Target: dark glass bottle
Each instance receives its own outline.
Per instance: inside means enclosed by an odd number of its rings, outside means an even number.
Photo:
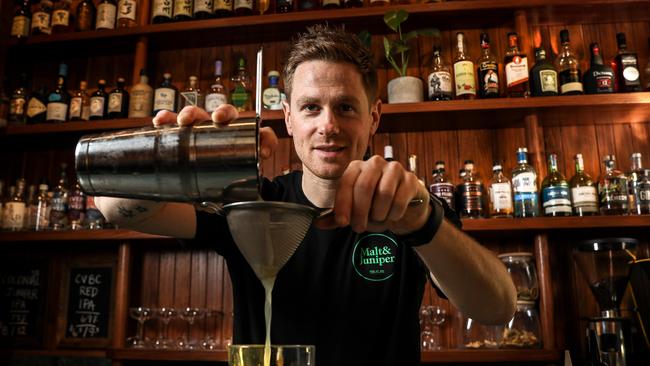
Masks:
[[[315,10],[319,8],[319,1],[317,0],[298,0],[298,9],[301,11]]]
[[[108,106],[107,110],[109,119],[128,118],[129,97],[129,93],[125,90],[125,79],[120,76],[117,80],[117,84],[116,88],[111,91],[108,96]]]
[[[504,58],[504,67],[506,79],[506,95],[509,97],[525,97],[529,95],[529,74],[527,58],[526,54],[521,52],[518,47],[518,34],[514,32],[507,33],[508,41],[508,48],[506,51]]]
[[[54,9],[52,15],[52,33],[61,33],[70,32],[74,30],[74,16],[72,10],[72,0],[60,0],[54,3]]]
[[[193,17],[196,19],[208,19],[213,17],[213,10],[214,4],[213,0],[195,0],[194,4],[193,13]]]
[[[615,58],[616,64],[618,88],[618,92],[637,92],[642,91],[639,67],[637,54],[627,50],[627,45],[625,33],[617,33],[616,38],[617,38],[618,52]]]
[[[47,102],[47,112],[46,121],[50,123],[61,123],[66,121],[70,102],[70,95],[67,90],[66,86],[67,70],[67,65],[62,63],[59,67],[59,71],[56,89],[48,95]]]
[[[51,19],[53,3],[49,0],[41,0],[39,4],[36,8],[32,14],[31,29],[31,35],[38,35],[51,34]]]
[[[571,48],[568,30],[563,29],[560,34],[562,49],[556,60],[556,68],[559,72],[560,90],[560,95],[570,95],[583,94],[582,74],[581,73],[579,61]]]
[[[16,8],[13,18],[12,23],[11,32],[11,36],[17,38],[24,38],[29,36],[30,24],[32,16],[30,6],[30,0],[22,0]]]
[[[96,13],[96,8],[92,0],[83,0],[77,5],[76,14],[76,31],[88,31],[94,29]]]
[[[343,0],[343,7],[347,8],[358,7],[363,7],[363,0]]]
[[[322,8],[325,9],[337,9],[341,7],[341,0],[322,0]]]
[[[498,64],[497,60],[490,50],[490,40],[487,33],[482,33],[480,36],[480,40],[482,52],[480,57],[477,62],[477,71],[479,88],[478,89],[479,98],[495,98],[499,97],[499,87]]]
[[[234,4],[233,6],[235,15],[238,16],[245,16],[254,15],[255,13],[255,4],[254,0],[234,0]]]
[[[159,111],[163,110],[167,110],[173,112],[178,112],[178,89],[172,84],[171,79],[171,73],[164,73],[162,82],[159,87],[155,89],[154,93],[153,114],[154,117]]]
[[[193,9],[193,0],[174,0],[173,17],[173,21],[186,21],[192,19]]]
[[[19,86],[14,90],[11,96],[10,103],[10,107],[9,111],[8,120],[9,124],[25,124],[26,119],[27,94],[26,90],[27,80],[27,76],[23,72],[20,76]]]
[[[605,94],[614,92],[614,82],[615,78],[613,70],[609,66],[605,66],[600,51],[598,43],[593,43],[590,45],[591,59],[591,67],[585,72],[583,81],[584,89],[586,94]]]
[[[537,48],[535,51],[535,55],[536,61],[534,66],[530,72],[531,84],[531,95],[536,97],[541,96],[554,96],[558,95],[558,74],[551,62],[546,57],[546,51],[542,48]]]
[[[233,4],[232,0],[214,0],[214,15],[218,18],[229,17],[233,15]]]
[[[152,0],[151,5],[151,22],[154,24],[166,23],[172,21],[173,5],[173,0]]]
[[[293,10],[293,1],[291,0],[276,0],[276,13],[285,13],[292,12]]]
[[[105,119],[107,115],[107,107],[108,105],[107,100],[108,96],[105,91],[106,83],[104,79],[100,79],[98,83],[98,88],[95,92],[91,94],[90,101],[90,113],[89,120],[98,120]]]
[[[433,56],[432,65],[430,68],[430,73],[427,80],[428,86],[428,94],[429,100],[435,101],[450,100],[452,99],[453,88],[452,77],[450,72],[450,68],[441,57],[441,50],[439,46],[433,46]]]
[[[28,124],[34,124],[41,123],[45,122],[47,113],[47,100],[46,98],[47,90],[45,86],[41,85],[38,90],[32,91],[27,99],[26,115],[26,119]]]
[[[483,216],[484,208],[483,199],[484,191],[484,187],[482,182],[478,175],[474,170],[474,164],[472,160],[467,160],[464,164],[464,174],[462,178],[462,183],[458,186],[457,193],[459,198],[458,211],[462,217],[475,218],[479,218]]]

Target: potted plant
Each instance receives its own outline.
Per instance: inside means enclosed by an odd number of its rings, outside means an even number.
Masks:
[[[389,81],[388,86],[388,103],[397,103],[422,102],[424,93],[422,80],[420,78],[406,75],[406,71],[408,66],[410,55],[410,41],[421,35],[432,36],[440,36],[439,30],[432,28],[413,30],[403,35],[401,28],[402,23],[408,19],[408,11],[401,9],[388,11],[384,16],[384,22],[390,29],[397,33],[398,38],[394,40],[389,40],[385,35],[383,39],[386,59],[390,63],[400,76]]]

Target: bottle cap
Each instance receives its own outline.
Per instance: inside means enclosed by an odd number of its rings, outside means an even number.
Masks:
[[[117,83],[125,83],[125,79],[122,77],[118,77],[117,79]]]
[[[526,153],[528,152],[526,147],[519,147],[517,150],[517,152],[526,152]]]
[[[61,63],[59,67],[59,76],[62,76],[66,77],[67,75],[68,67],[65,63]]]
[[[606,155],[603,157],[603,161],[616,161],[616,159],[615,155],[611,154],[610,155]]]
[[[271,77],[278,77],[278,78],[280,77],[280,73],[279,72],[275,70],[270,70],[272,71],[269,71],[267,76],[270,78]]]
[[[435,164],[436,169],[444,169],[445,167],[445,162],[443,161],[436,161]]]
[[[488,34],[486,33],[481,33],[480,38],[480,42],[481,48],[489,48],[490,46],[490,39]]]
[[[215,62],[215,75],[221,76],[222,74],[222,68],[223,64],[222,60],[218,59]]]
[[[171,73],[167,72],[166,71],[163,75],[164,78],[167,79],[171,79]]]
[[[617,44],[619,48],[626,47],[626,37],[625,33],[621,32],[620,32],[616,34]]]
[[[535,51],[535,55],[536,59],[545,59],[546,57],[546,53],[544,49],[545,48],[536,48]]]
[[[642,156],[642,154],[638,152],[633,153],[631,154],[631,158],[641,158]]]
[[[80,90],[86,90],[87,88],[87,82],[85,81],[81,81],[80,84]]]
[[[394,157],[393,152],[393,148],[391,145],[387,145],[385,146],[384,147],[384,158],[387,159],[393,159]]]
[[[493,172],[494,171],[502,170],[502,165],[498,163],[495,163],[492,168]]]
[[[98,85],[102,86],[106,85],[106,81],[104,79],[100,79],[98,82]]]
[[[195,76],[190,76],[189,79],[190,82],[194,82],[198,81],[198,78]]]
[[[43,190],[47,191],[49,188],[47,184],[39,184],[38,188],[39,190]]]
[[[596,42],[590,44],[590,49],[593,55],[599,55],[600,53],[599,44]]]
[[[562,43],[566,43],[570,42],[569,37],[569,31],[566,29],[564,29],[560,31],[561,44]]]

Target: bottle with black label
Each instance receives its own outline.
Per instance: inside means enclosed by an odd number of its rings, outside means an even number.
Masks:
[[[642,154],[637,152],[630,155],[631,168],[627,175],[629,188],[628,190],[629,198],[630,213],[637,215],[646,214],[650,213],[650,206],[647,204],[650,203],[650,197],[647,196],[649,187],[647,185],[643,187],[643,177],[645,170],[642,163]]]
[[[628,50],[625,33],[617,33],[616,38],[617,38],[618,52],[615,60],[616,64],[618,87],[618,92],[637,92],[642,91],[640,75],[637,54]]]
[[[68,118],[68,111],[70,100],[70,95],[67,90],[66,86],[67,70],[67,65],[62,63],[59,67],[59,71],[56,89],[48,95],[47,102],[47,112],[46,121],[50,123],[60,123],[65,122]]]
[[[61,164],[61,169],[60,178],[57,185],[53,189],[53,194],[50,202],[51,204],[49,222],[52,230],[62,230],[67,228],[68,224],[68,218],[67,214],[68,208],[68,192],[67,183],[66,164]]]
[[[452,76],[450,72],[450,67],[445,62],[441,56],[441,48],[438,46],[433,46],[433,58],[429,76],[427,81],[428,85],[428,99],[433,101],[450,100],[452,99],[453,87]]]
[[[482,33],[480,36],[480,42],[482,51],[480,57],[477,62],[478,86],[479,84],[478,93],[480,98],[495,98],[499,97],[499,88],[498,65],[497,59],[492,53],[490,49],[490,40],[487,33]]]
[[[171,112],[177,112],[178,108],[178,97],[177,99],[178,92],[177,88],[173,85],[171,81],[172,76],[169,72],[163,74],[163,80],[159,87],[155,89],[154,93],[153,112],[154,117],[159,111],[163,110],[167,110]]]
[[[113,119],[124,118],[128,118],[129,97],[129,93],[125,90],[125,79],[120,76],[117,80],[117,84],[116,88],[111,91],[108,96],[108,106],[107,110],[108,114],[108,118]]]
[[[107,99],[108,95],[105,91],[106,84],[105,80],[101,79],[98,83],[98,89],[91,95],[90,100],[90,113],[89,120],[98,120],[105,119],[107,115]]]
[[[172,21],[173,5],[173,0],[152,0],[151,5],[151,23],[155,24],[166,23]]]
[[[30,27],[31,19],[32,15],[30,7],[30,0],[22,0],[16,8],[12,21],[11,36],[17,38],[24,38],[29,36]]]
[[[70,108],[70,121],[85,121],[89,120],[90,112],[90,99],[87,93],[87,81],[80,81],[80,89],[75,93],[71,99]]]
[[[27,94],[26,87],[27,81],[27,77],[25,73],[21,73],[20,77],[20,81],[18,86],[13,92],[11,96],[9,112],[8,119],[8,124],[25,124],[26,120]]]
[[[508,48],[506,51],[504,58],[504,66],[506,77],[506,95],[509,97],[525,97],[529,95],[529,74],[527,58],[526,54],[519,51],[518,44],[518,34],[514,32],[511,32],[507,34],[508,40]]]
[[[319,8],[319,3],[321,3],[317,0],[298,0],[298,10],[302,11],[315,10]]]
[[[583,90],[582,77],[579,62],[575,54],[570,45],[569,33],[567,29],[563,29],[560,34],[562,49],[556,60],[556,68],[559,72],[560,88],[560,95],[570,95],[583,94]]]
[[[474,170],[474,164],[472,160],[467,160],[464,164],[464,174],[462,177],[462,182],[458,187],[459,204],[458,209],[459,212],[462,217],[475,218],[479,218],[483,216],[483,200],[484,186],[478,175]]]
[[[193,11],[193,0],[174,0],[173,21],[184,21],[192,19]]]
[[[430,193],[435,195],[441,199],[445,200],[449,206],[452,210],[455,206],[454,197],[454,186],[446,171],[444,161],[437,161],[435,164],[435,168],[432,172],[432,182],[429,188]]]
[[[47,91],[46,87],[42,84],[37,91],[32,91],[27,99],[26,116],[26,120],[28,124],[34,124],[41,123],[45,122],[47,114],[47,98],[46,100]]]
[[[536,97],[541,96],[558,96],[558,75],[553,65],[546,57],[546,51],[542,48],[535,48],[535,64],[530,72],[531,84],[531,95]]]
[[[598,43],[593,43],[590,45],[591,59],[591,67],[584,73],[584,89],[586,94],[606,94],[614,92],[614,82],[615,78],[614,71],[608,66],[604,65],[603,59],[601,55]]]

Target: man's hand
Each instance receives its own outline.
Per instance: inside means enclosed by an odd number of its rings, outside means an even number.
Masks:
[[[178,114],[165,110],[159,111],[153,119],[153,126],[158,127],[176,123],[180,126],[188,126],[211,119],[214,123],[225,126],[239,118],[239,114],[235,107],[228,104],[218,106],[211,115],[201,108],[196,106],[185,106]],[[271,157],[278,145],[278,139],[273,130],[269,127],[261,127],[259,131],[260,135],[260,155],[262,159],[267,159]]]
[[[329,229],[350,225],[354,231],[360,233],[365,231],[378,232],[389,230],[398,235],[406,235],[423,227],[427,220],[431,210],[428,198],[429,193],[413,173],[406,171],[399,162],[388,162],[379,156],[374,156],[366,161],[359,160],[351,162],[340,180],[336,195],[334,206],[335,216],[316,221],[317,227],[324,229]],[[422,199],[424,203],[409,206],[410,201],[414,199]]]

